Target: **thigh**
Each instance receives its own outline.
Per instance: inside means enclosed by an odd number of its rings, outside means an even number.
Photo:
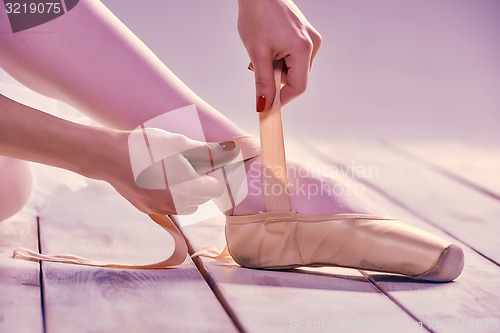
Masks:
[[[30,168],[28,162],[2,156],[0,156],[0,221],[4,220],[18,212],[27,202],[31,192],[32,186],[32,177]]]

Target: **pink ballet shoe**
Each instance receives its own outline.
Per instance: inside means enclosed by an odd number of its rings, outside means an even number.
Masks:
[[[301,214],[291,210],[290,199],[286,191],[287,185],[286,164],[281,120],[280,101],[281,66],[278,62],[275,71],[276,95],[271,109],[259,114],[261,145],[260,151],[255,143],[247,138],[236,138],[245,158],[261,155],[262,171],[264,187],[282,189],[274,193],[264,193],[264,199],[267,212],[244,216],[228,216],[226,222],[227,249],[234,260],[242,266],[251,268],[272,269],[284,269],[303,266],[337,266],[400,274],[416,279],[440,282],[452,281],[460,275],[464,266],[464,255],[462,249],[446,240],[393,219],[359,214],[344,214],[322,215]]]
[[[234,260],[242,266],[250,268],[273,269],[285,269],[303,266],[339,266],[367,270],[401,274],[416,279],[440,282],[452,281],[461,274],[464,264],[463,251],[456,245],[429,233],[404,224],[396,220],[365,215],[349,214],[321,215],[307,215],[293,212],[283,213],[262,213],[245,216],[227,216],[226,235],[229,252]]]

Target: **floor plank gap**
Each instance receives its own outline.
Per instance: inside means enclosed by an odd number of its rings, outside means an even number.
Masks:
[[[424,216],[403,202],[399,200],[378,186],[364,179],[346,172],[348,177],[366,186],[389,201],[403,209],[415,217],[422,220],[443,232],[444,233],[451,238],[458,240],[467,246],[472,250],[489,261],[500,267],[500,263],[478,250],[466,240],[459,238],[447,229]],[[326,155],[322,152],[311,145],[307,146],[318,158],[323,159],[335,165],[343,171],[348,171],[348,167],[344,164]]]
[[[238,318],[231,307],[230,304],[224,296],[224,295],[221,291],[216,282],[206,268],[200,258],[193,258],[193,261],[210,288],[213,292],[215,296],[219,301],[222,306],[235,325],[239,332],[244,333],[246,332],[243,325]],[[192,249],[192,247],[189,248]]]
[[[44,312],[46,332],[142,332],[238,332],[236,327],[190,258],[186,256],[184,263],[175,269],[162,269],[158,270],[106,268],[48,262],[42,263]],[[89,186],[74,190],[60,186],[40,217],[40,230],[41,250],[45,253],[71,253],[99,261],[140,264],[160,261],[173,250],[173,243],[170,237],[146,215],[137,210],[127,202],[120,199],[108,184],[89,181]]]
[[[399,154],[401,156],[419,164],[429,169],[463,185],[473,189],[479,192],[496,200],[500,200],[500,195],[491,191],[477,183],[461,176],[453,171],[435,164],[425,159],[418,156],[404,148],[398,145],[386,140],[382,140],[383,145],[387,148],[395,153]]]
[[[413,319],[416,320],[414,321],[422,326],[420,327],[424,329],[428,332],[435,333],[431,329],[424,325],[423,321],[422,321],[417,317],[407,308],[393,296],[378,285],[371,275],[362,270],[358,270],[361,274],[367,278],[369,282],[373,284],[377,290],[378,290],[388,298],[394,303],[403,311],[407,314]]]
[[[40,295],[40,302],[42,317],[42,328],[44,333],[47,333],[46,323],[45,316],[46,311],[45,310],[45,295],[44,288],[43,267],[43,263],[41,260],[39,263],[39,273]],[[37,235],[38,243],[38,251],[41,255],[42,253],[41,237],[40,226],[40,217],[36,216]]]
[[[218,287],[215,281],[204,265],[200,257],[196,257],[191,259],[203,278],[214,294],[217,299],[232,321],[238,330],[238,331],[243,333],[247,331],[239,320],[226,299],[223,294]],[[188,247],[188,252],[189,256],[193,255],[196,251],[189,240],[184,233],[183,229],[176,223],[186,242]],[[175,219],[172,220],[175,222]]]

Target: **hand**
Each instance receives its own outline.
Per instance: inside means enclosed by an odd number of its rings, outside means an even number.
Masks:
[[[240,153],[234,142],[206,143],[190,139],[183,135],[152,128],[119,134],[117,143],[121,148],[117,150],[125,168],[123,173],[113,172],[104,177],[118,192],[137,208],[145,213],[168,214],[184,215],[194,213],[198,206],[211,199],[220,196],[225,189],[225,184],[214,177],[207,175],[211,170],[224,166],[230,162]],[[128,151],[122,150],[126,144]]]
[[[275,94],[275,85],[273,73],[273,61],[284,59],[286,66],[282,77],[281,102],[283,106],[306,90],[309,73],[321,43],[321,37],[317,30],[312,26],[294,3],[290,0],[238,0],[239,6],[238,29],[242,41],[248,52],[251,62],[249,69],[254,69],[257,100],[257,111],[260,112],[268,109],[272,105]]]
[[[212,169],[220,167],[230,162],[240,153],[234,142],[208,143],[192,140],[180,134],[175,134],[157,129],[146,129],[136,132],[120,131],[99,127],[86,126],[70,122],[47,114],[14,101],[0,94],[0,155],[37,162],[69,170],[90,178],[107,181],[126,199],[142,212],[149,214],[187,214],[195,212],[198,205],[222,194],[225,188],[225,184],[213,177],[207,175]]]

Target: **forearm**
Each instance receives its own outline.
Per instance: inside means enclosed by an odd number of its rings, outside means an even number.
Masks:
[[[17,158],[45,164],[66,169],[91,178],[102,179],[103,169],[112,168],[114,162],[110,155],[113,151],[114,139],[116,132],[95,127],[85,126],[67,121],[50,115],[18,103],[0,95],[0,155],[4,155]],[[96,161],[100,161],[98,169],[96,165]]]

